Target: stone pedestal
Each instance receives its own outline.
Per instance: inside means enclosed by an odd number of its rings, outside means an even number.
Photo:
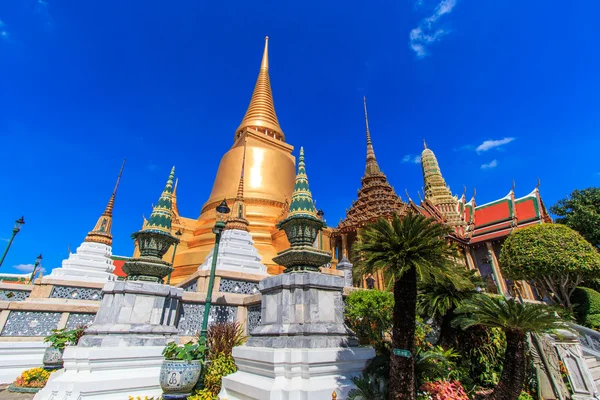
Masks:
[[[238,229],[228,229],[223,232],[220,241],[217,261],[216,270],[221,270],[254,274],[268,276],[267,267],[261,263],[261,257],[254,246],[254,242],[249,232]],[[206,258],[204,262],[197,270],[211,270],[214,248]]]
[[[338,261],[337,268],[338,270],[343,271],[344,275],[344,286],[349,287],[353,287],[353,279],[352,275],[353,265],[344,254],[342,258],[339,262]]]
[[[68,259],[62,261],[62,267],[54,269],[46,278],[61,280],[96,282],[103,283],[109,281],[115,281],[117,277],[113,272],[115,267],[111,258],[112,252],[112,247],[102,243],[90,242],[84,242],[77,248],[76,253],[71,253]]]
[[[239,371],[224,378],[220,399],[237,400],[296,400],[329,399],[333,391],[337,391],[339,400],[345,399],[349,391],[354,387],[350,379],[361,374],[367,361],[376,355],[371,347],[359,347],[353,333],[344,325],[342,292],[345,280],[341,277],[311,272],[300,273],[296,272],[269,277],[262,281],[259,286],[262,294],[261,324],[254,329],[246,345],[235,348],[233,354]]]
[[[155,283],[136,281],[118,281],[107,283],[104,288],[102,301],[94,323],[86,330],[77,347],[68,347],[63,355],[64,369],[52,375],[46,387],[36,395],[35,400],[60,399],[64,400],[77,399],[127,399],[129,395],[152,396],[160,395],[159,374],[163,358],[161,353],[165,345],[171,341],[178,341],[176,324],[177,312],[183,293],[183,289]]]

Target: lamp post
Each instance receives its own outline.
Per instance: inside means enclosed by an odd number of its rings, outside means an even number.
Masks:
[[[207,339],[207,328],[212,298],[212,294],[214,283],[216,266],[218,254],[219,244],[222,232],[225,227],[225,223],[223,220],[223,216],[229,213],[230,209],[227,205],[226,199],[224,199],[220,205],[216,209],[218,217],[212,232],[216,235],[215,241],[208,287],[205,304],[201,334],[201,338]]]
[[[25,223],[23,215],[22,217],[15,221],[15,225],[12,232],[12,236],[8,243],[8,244],[0,260],[0,266],[1,266],[9,250],[16,235],[20,230],[22,226]]]
[[[39,254],[37,258],[36,259],[30,278],[30,283],[33,283],[34,278],[37,271],[37,269],[41,262],[42,258],[42,254]]]
[[[175,242],[174,247],[171,263],[171,267],[174,268],[174,261],[178,244],[180,242]],[[170,272],[168,276],[167,283],[169,285],[170,285],[171,277],[172,272]],[[182,235],[182,234],[181,230],[178,230],[175,234],[178,238]]]

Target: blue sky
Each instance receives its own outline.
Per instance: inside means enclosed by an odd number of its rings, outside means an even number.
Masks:
[[[400,196],[407,189],[415,200],[423,182],[419,164],[412,162],[422,149],[423,137],[438,156],[445,178],[456,194],[476,188],[479,205],[506,195],[515,180],[517,197],[531,192],[540,177],[542,196],[548,206],[577,188],[599,185],[600,60],[596,19],[600,6],[595,0],[574,2],[445,0],[305,1],[204,2],[185,0],[174,2],[141,1],[1,0],[0,7],[0,170],[1,182],[0,238],[9,238],[14,220],[24,214],[26,221],[1,269],[5,272],[18,272],[43,252],[45,270],[60,266],[60,261],[79,245],[106,205],[123,158],[128,159],[114,211],[114,254],[131,255],[133,244],[129,235],[138,229],[158,197],[172,165],[176,165],[179,180],[179,209],[184,216],[197,217],[209,194],[220,158],[232,145],[233,135],[248,105],[258,71],[265,34],[270,36],[271,79],[278,117],[290,144],[305,147],[307,170],[314,196],[330,224],[337,224],[356,195],[364,169],[365,153],[362,96],[367,95],[372,138],[379,163]]]

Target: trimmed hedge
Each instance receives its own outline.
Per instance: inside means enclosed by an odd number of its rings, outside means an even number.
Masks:
[[[592,329],[596,329],[600,328],[600,293],[592,289],[585,287],[577,287],[573,293],[571,300],[574,306],[574,313],[577,319],[578,323]]]

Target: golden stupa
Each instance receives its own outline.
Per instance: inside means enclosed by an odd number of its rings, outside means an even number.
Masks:
[[[271,260],[278,252],[290,246],[284,233],[276,228],[276,223],[285,217],[295,181],[295,158],[292,154],[293,146],[287,144],[275,111],[269,76],[268,41],[267,37],[257,82],[248,108],[241,123],[235,132],[233,146],[222,157],[209,199],[205,203],[197,220],[180,216],[177,206],[177,185],[173,197],[173,214],[172,234],[180,234],[181,241],[177,248],[171,282],[175,284],[196,271],[214,245],[215,236],[212,231],[216,218],[216,206],[225,198],[231,207],[236,198],[244,156],[244,147],[246,145],[244,183],[243,193],[250,233],[269,273],[274,274],[282,272],[282,268]],[[170,262],[172,255],[172,248],[169,253],[164,258]]]

